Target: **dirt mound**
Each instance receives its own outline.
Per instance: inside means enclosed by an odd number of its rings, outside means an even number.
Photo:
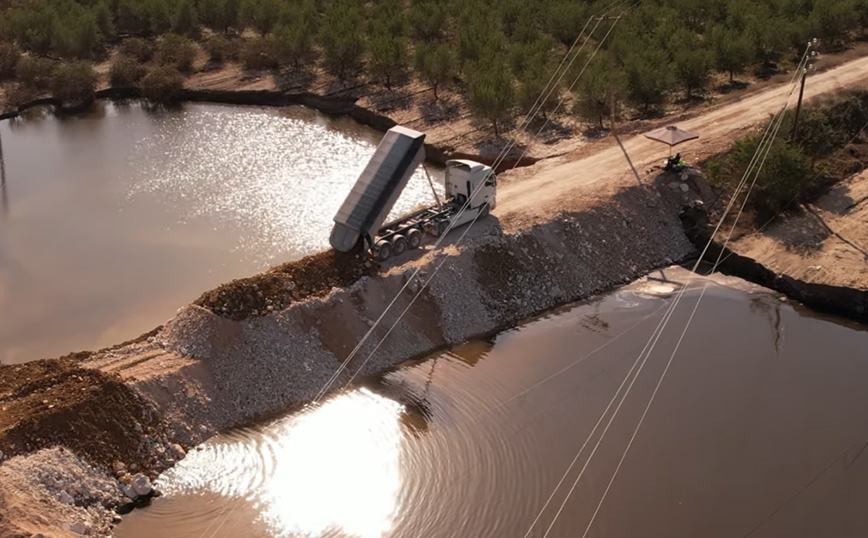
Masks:
[[[94,370],[81,368],[73,358],[38,361],[24,364],[0,366],[0,450],[10,456],[27,453],[58,445],[64,446],[96,465],[110,470],[114,461],[144,465],[148,455],[143,444],[144,435],[162,433],[161,423],[155,411],[117,377]]]
[[[308,256],[300,260],[286,263],[256,276],[232,281],[202,295],[194,304],[208,309],[222,317],[234,320],[241,320],[266,314],[272,310],[280,310],[288,307],[293,303],[307,298],[326,295],[334,287],[348,287],[363,277],[376,274],[377,267],[364,252],[343,253],[329,250]]]

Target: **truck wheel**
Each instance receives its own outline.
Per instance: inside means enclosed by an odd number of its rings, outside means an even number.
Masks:
[[[392,250],[394,255],[398,256],[404,253],[407,249],[407,239],[402,235],[395,235],[392,240]]]
[[[485,204],[484,204],[479,214],[479,219],[483,219],[489,215],[490,211],[490,207],[487,203]]]
[[[437,223],[437,233],[438,237],[445,235],[448,229],[449,225],[449,221],[447,220],[442,220]]]
[[[377,243],[375,248],[375,252],[379,261],[385,261],[391,257],[392,253],[392,245],[387,241],[381,241]]]
[[[415,228],[410,230],[407,234],[407,245],[409,249],[415,249],[419,247],[421,243],[422,237],[422,232],[418,229]]]

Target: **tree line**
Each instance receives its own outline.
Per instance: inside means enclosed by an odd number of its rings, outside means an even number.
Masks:
[[[391,89],[414,76],[430,87],[437,100],[445,87],[458,91],[476,116],[490,120],[497,131],[503,121],[531,107],[569,46],[593,15],[612,2],[608,0],[33,0],[8,7],[0,19],[0,77],[15,77],[20,52],[61,61],[96,61],[122,40],[141,39],[158,48],[167,39],[174,44],[200,41],[213,61],[240,60],[248,69],[302,69],[317,64],[341,80],[362,77]],[[613,29],[611,20],[590,23],[584,57],[577,59],[565,79],[567,87],[584,67],[591,51],[600,50],[569,95],[566,87],[557,88],[541,113],[551,113],[559,97],[566,96],[570,107],[561,110],[602,126],[614,102],[647,114],[677,96],[689,98],[704,93],[720,75],[731,82],[749,71],[771,71],[798,58],[809,38],[817,37],[827,50],[839,49],[864,36],[868,21],[868,0],[644,0],[626,11]],[[142,80],[140,63],[149,62],[167,72],[175,62],[155,62],[124,53],[117,68],[117,81]]]

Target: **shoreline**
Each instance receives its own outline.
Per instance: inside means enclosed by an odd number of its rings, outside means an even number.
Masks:
[[[311,92],[285,92],[277,90],[231,90],[185,89],[179,93],[176,103],[206,103],[218,105],[277,107],[303,106],[333,117],[348,117],[360,124],[384,133],[398,123],[394,119],[356,104],[359,99],[319,95]],[[496,161],[496,155],[455,151],[447,146],[425,142],[426,160],[442,167],[448,159],[471,159],[490,166]],[[48,97],[34,100],[22,105],[15,110],[0,114],[0,121],[17,119],[29,109],[46,106],[52,107],[59,115],[73,115],[86,111],[93,102],[75,106],[65,106],[58,98]],[[93,100],[139,100],[143,97],[138,87],[98,89]],[[503,158],[496,168],[497,173],[514,168],[529,166],[537,163],[539,159],[527,156]]]
[[[18,366],[0,366],[0,381],[17,369],[35,368],[0,393],[0,404],[28,412],[28,428],[16,430],[32,447],[8,449],[8,431],[18,424],[0,423],[0,512],[8,506],[11,491],[39,497],[52,514],[37,531],[49,536],[84,517],[80,507],[106,501],[121,503],[119,484],[131,481],[132,472],[153,476],[175,463],[184,453],[212,435],[310,402],[417,267],[423,279],[433,272],[445,255],[444,272],[431,284],[400,326],[403,338],[388,340],[370,365],[360,364],[373,349],[372,341],[362,347],[360,356],[338,380],[341,385],[355,373],[367,376],[471,338],[493,333],[539,313],[589,298],[696,255],[695,241],[680,216],[685,203],[714,197],[700,176],[663,175],[638,188],[632,178],[603,187],[590,183],[576,189],[577,195],[558,200],[557,208],[539,216],[514,210],[499,221],[496,214],[477,226],[460,247],[449,237],[442,252],[421,251],[378,268],[365,259],[341,257],[328,250],[213,289],[180,311],[169,323],[124,343],[94,352],[83,352]],[[57,454],[55,428],[66,427],[63,417],[107,405],[101,394],[106,387],[115,387],[124,396],[110,404],[126,419],[119,442],[135,448],[136,456],[100,454],[84,443],[73,453]],[[185,89],[191,101],[260,106],[309,106],[327,114],[349,116],[372,127],[395,124],[391,119],[358,106],[354,100],[299,93],[254,90],[245,92]],[[64,490],[77,506],[71,507],[52,483],[8,474],[17,469],[43,469],[54,464],[72,468],[113,490],[95,499]],[[96,536],[110,536],[115,516],[108,510],[87,524]],[[59,397],[67,387],[83,388],[84,397],[68,403]],[[100,98],[136,98],[135,90],[107,91]],[[373,336],[378,340],[396,319],[392,314]],[[36,517],[23,506],[10,522]],[[765,277],[774,290],[779,276],[766,269]],[[80,427],[83,431],[97,423],[87,417]],[[399,311],[408,305],[405,297],[395,304]],[[412,293],[420,290],[418,282],[408,282]]]

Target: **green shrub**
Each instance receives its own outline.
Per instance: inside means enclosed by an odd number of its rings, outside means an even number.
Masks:
[[[191,70],[196,56],[196,45],[188,38],[174,34],[165,34],[158,43],[155,58],[158,64],[164,66],[172,66],[182,72]]]
[[[22,57],[18,62],[16,68],[16,79],[22,84],[31,89],[38,91],[43,91],[49,88],[56,62],[45,58],[31,56],[27,55]]]
[[[66,63],[58,65],[52,74],[50,88],[52,95],[64,102],[80,103],[92,100],[96,89],[97,77],[90,63],[81,61],[81,62]]]
[[[279,63],[273,39],[265,37],[260,37],[246,40],[241,47],[240,56],[240,60],[246,70],[256,70],[273,69],[278,67]]]
[[[229,60],[237,59],[238,55],[238,46],[236,41],[229,40],[222,36],[218,35],[210,37],[204,44],[204,50],[208,53],[210,61],[219,64]]]
[[[141,38],[128,38],[123,40],[120,46],[120,54],[132,58],[141,63],[145,63],[151,60],[154,55],[154,46],[151,42]]]
[[[141,81],[141,86],[144,97],[152,101],[160,103],[166,103],[175,100],[183,89],[183,77],[179,71],[173,66],[156,66],[147,73]]]
[[[0,42],[0,80],[14,76],[16,68],[21,57],[21,53],[17,46],[13,43]]]
[[[129,87],[134,86],[139,83],[146,73],[145,67],[134,58],[126,56],[120,56],[112,65],[110,69],[110,82],[113,87]]]

